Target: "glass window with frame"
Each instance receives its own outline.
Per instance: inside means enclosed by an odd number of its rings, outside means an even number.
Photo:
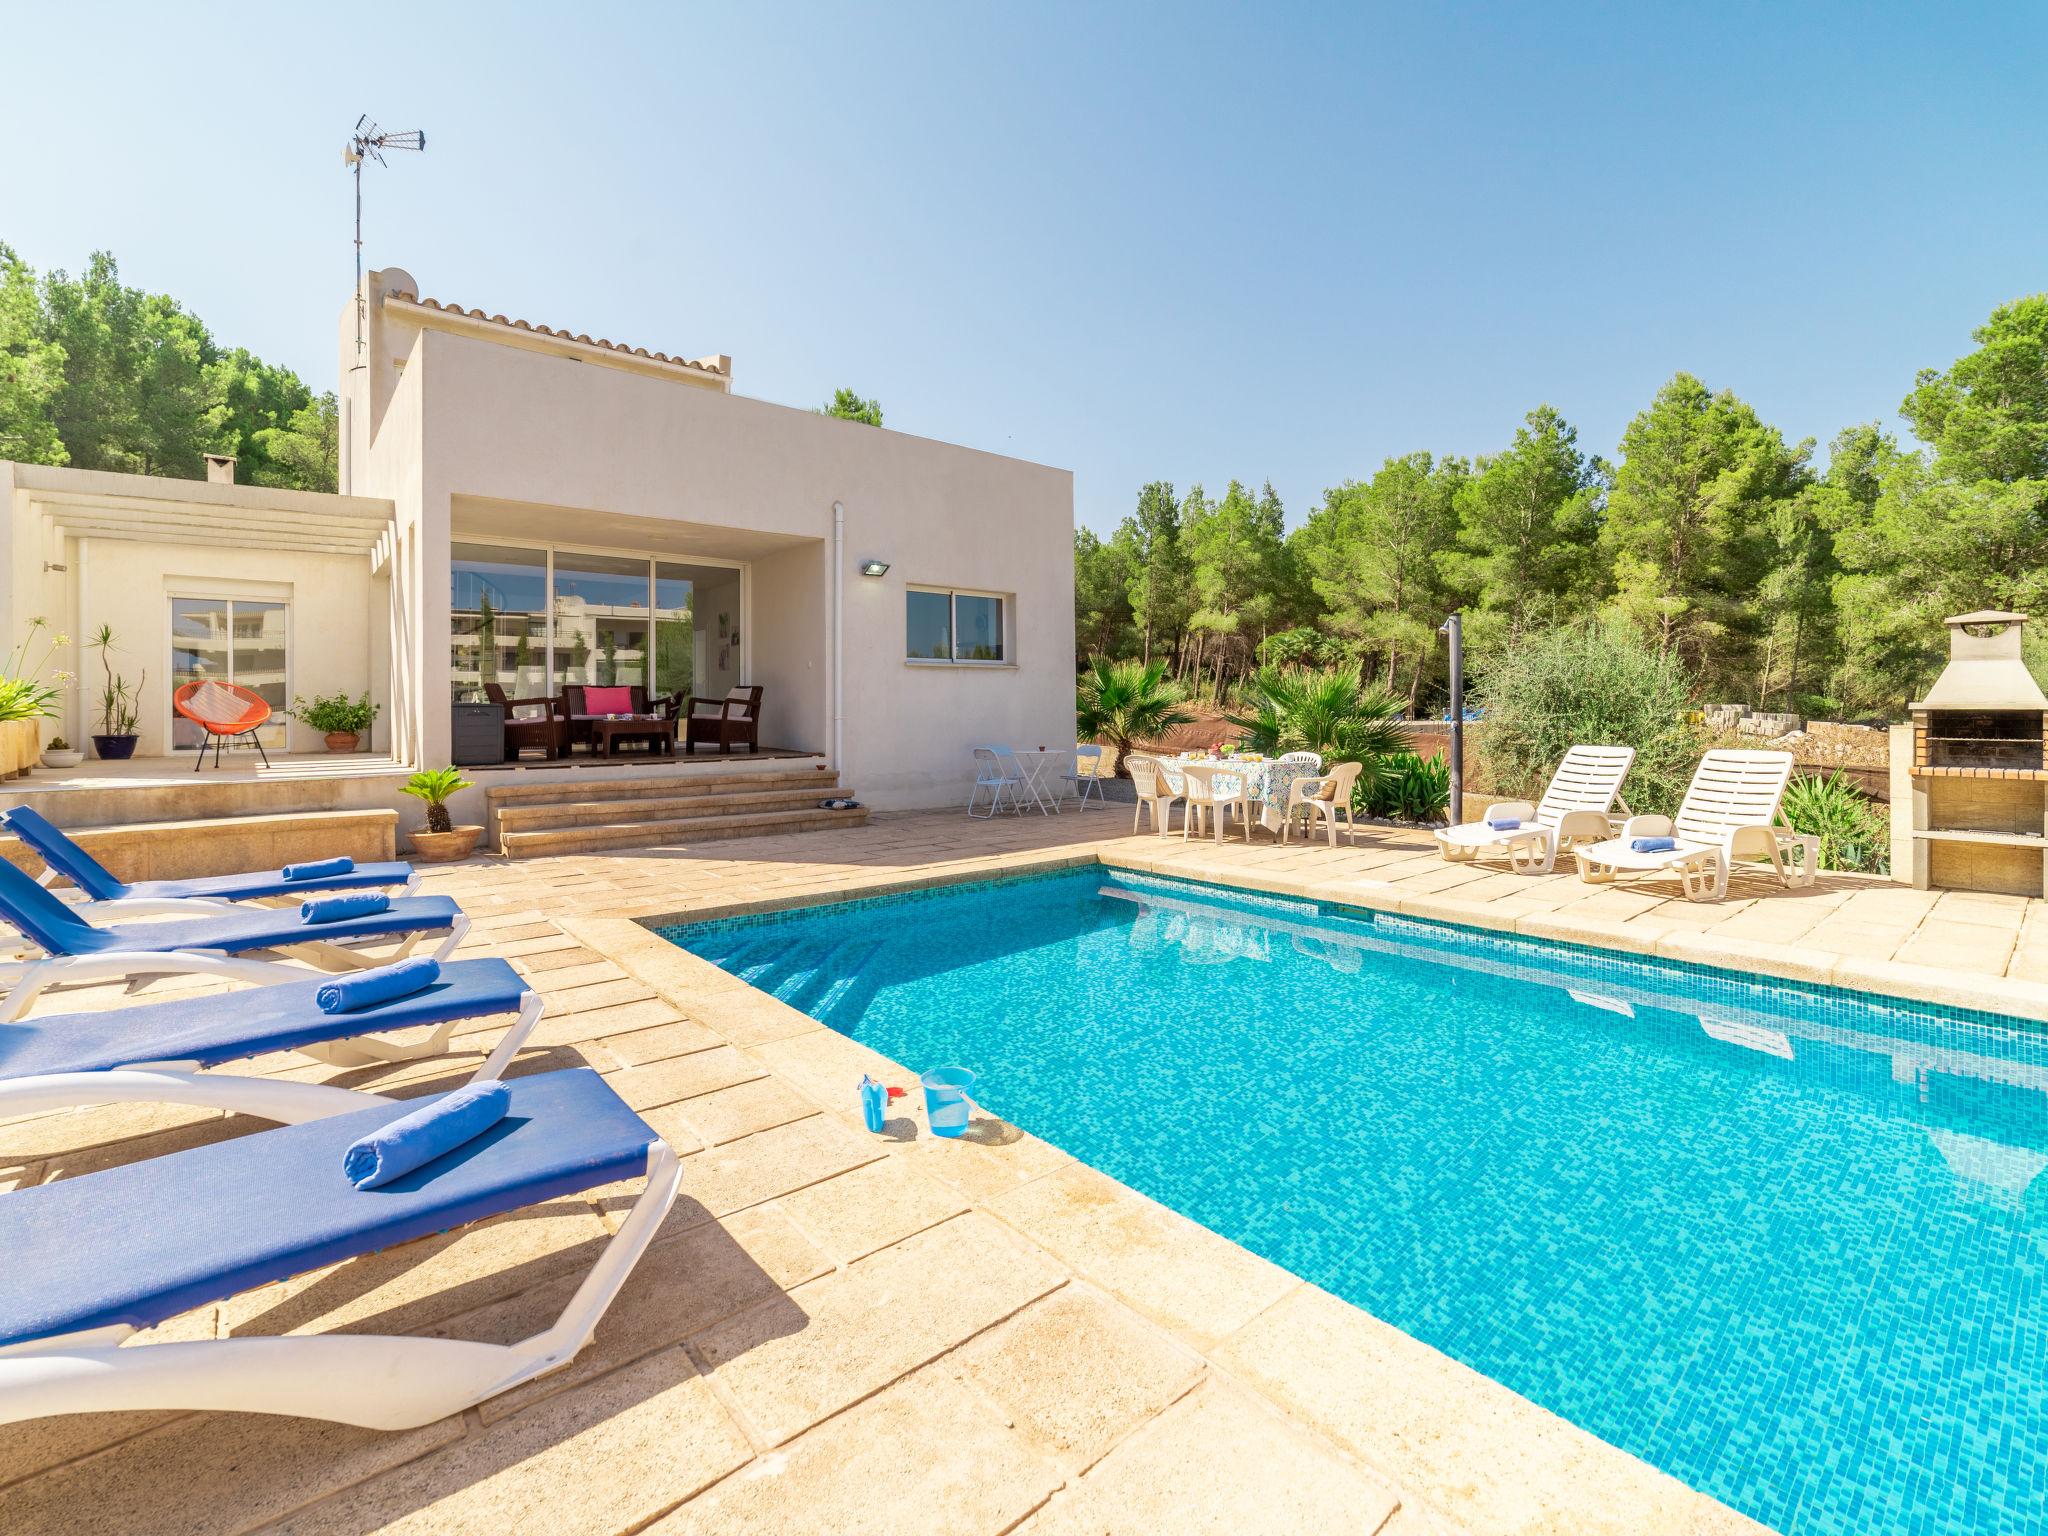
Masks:
[[[1005,631],[1005,599],[994,595],[912,588],[906,594],[906,659],[917,661],[1000,663],[1008,661]]]
[[[548,693],[547,644],[547,554],[541,549],[457,542],[451,548],[451,682],[455,701],[483,699],[486,685],[499,685],[510,699],[543,697]]]

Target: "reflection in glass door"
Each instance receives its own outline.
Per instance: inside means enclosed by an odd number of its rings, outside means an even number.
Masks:
[[[286,722],[281,713],[289,702],[288,643],[289,606],[281,602],[218,598],[172,598],[171,603],[171,690],[196,680],[209,679],[235,683],[260,695],[272,707],[272,718],[257,733],[266,748],[284,747]],[[174,749],[198,748],[204,733],[194,722],[173,714],[171,742]]]
[[[556,550],[553,573],[553,664],[557,690],[566,685],[609,686],[646,685],[650,634],[648,559]]]

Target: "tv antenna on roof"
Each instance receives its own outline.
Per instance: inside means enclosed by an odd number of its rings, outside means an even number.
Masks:
[[[352,169],[355,185],[355,230],[354,234],[356,281],[357,353],[354,372],[363,369],[365,309],[362,285],[362,170],[365,159],[373,158],[381,165],[386,164],[383,152],[387,150],[424,151],[427,138],[422,130],[387,132],[365,114],[360,117],[344,150],[344,163]]]

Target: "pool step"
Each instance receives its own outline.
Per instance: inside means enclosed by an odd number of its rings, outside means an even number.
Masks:
[[[524,786],[487,791],[489,823],[499,851],[510,859],[778,834],[865,824],[867,810],[822,810],[820,801],[845,796],[835,772],[809,768],[795,771],[760,770],[680,780],[674,777]]]

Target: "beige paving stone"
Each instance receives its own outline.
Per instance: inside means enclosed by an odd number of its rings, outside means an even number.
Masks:
[[[795,1008],[749,988],[743,993],[726,992],[688,998],[691,1014],[737,1046],[752,1047],[796,1036],[823,1031],[824,1027]]]
[[[536,976],[568,968],[599,962],[603,957],[564,935],[553,939],[524,941],[523,947],[520,943],[485,946],[488,951],[516,962],[516,967],[523,975]]]
[[[588,1200],[572,1198],[557,1200],[311,1272],[231,1299],[221,1308],[225,1331],[234,1335],[342,1332],[408,1333],[564,1272],[588,1267],[609,1232]]]
[[[980,1214],[954,1219],[779,1298],[747,1310],[697,1336],[691,1345],[764,1443],[776,1446],[936,1357],[1058,1287],[1066,1277],[1058,1266]]]
[[[1658,941],[1656,953],[1666,958],[1717,966],[1746,973],[1823,983],[1831,979],[1836,957],[1825,951],[1734,936],[1717,928],[1704,932],[1684,930],[1666,933]]]
[[[596,1381],[545,1399],[527,1410],[474,1432],[427,1457],[322,1502],[277,1526],[278,1536],[365,1536],[371,1533],[459,1533],[545,1529],[552,1536],[613,1536],[664,1513],[750,1459],[751,1449],[681,1349],[670,1349]],[[540,1508],[548,1510],[544,1526],[533,1518]]]
[[[956,1359],[967,1380],[1003,1406],[1016,1426],[1032,1443],[1078,1471],[1092,1465],[1122,1437],[1188,1391],[1202,1376],[1205,1362],[1194,1351],[1086,1283],[1065,1286],[963,1347]]]
[[[1002,1120],[978,1111],[972,1114],[966,1132],[956,1139],[931,1135],[916,1090],[893,1106],[887,1126],[891,1139],[886,1144],[890,1153],[928,1176],[949,1185],[970,1200],[985,1203],[1074,1162],[1070,1155]]]
[[[887,1155],[876,1144],[830,1116],[818,1115],[750,1135],[684,1158],[682,1194],[668,1224],[677,1228],[708,1216],[722,1216],[813,1184]],[[631,1197],[606,1196],[605,1205],[621,1215]]]
[[[1580,1536],[1721,1531],[1759,1533],[1762,1529],[1665,1475],[1320,1289],[1305,1285],[1224,1343],[1216,1357],[1221,1365],[1306,1421],[1314,1423],[1387,1476],[1475,1532],[1570,1532]]]
[[[652,1536],[886,1536],[914,1527],[934,1533],[1002,1532],[1036,1507],[1060,1484],[1061,1474],[989,1415],[946,1375],[942,1364],[919,1372],[739,1471],[649,1529]]]
[[[652,1244],[584,1349],[571,1364],[483,1403],[477,1411],[484,1424],[504,1418],[533,1402],[676,1343],[747,1307],[830,1272],[833,1264],[781,1211],[771,1206],[700,1224]],[[443,1336],[493,1343],[513,1343],[549,1328],[565,1307],[584,1273],[571,1272],[438,1326],[433,1331]]]
[[[0,1531],[47,1536],[217,1536],[252,1530],[332,1493],[453,1441],[464,1432],[459,1416],[409,1431],[381,1432],[303,1419],[248,1414],[204,1414],[176,1418],[161,1428],[121,1442],[109,1449],[0,1490]]]
[[[13,1164],[84,1151],[144,1137],[189,1130],[214,1122],[214,1139],[218,1139],[222,1117],[218,1111],[159,1104],[109,1104],[19,1119],[0,1125],[0,1161]],[[195,1132],[191,1145],[208,1138],[204,1132]]]
[[[1018,1529],[1021,1536],[1148,1536],[1165,1531],[1222,1536],[1292,1536],[1304,1532],[1376,1532],[1393,1513],[1399,1501],[1389,1487],[1342,1456],[1333,1446],[1291,1423],[1252,1394],[1212,1380],[1141,1429]]]
[[[724,1038],[695,1021],[677,1020],[624,1034],[607,1035],[598,1042],[623,1066],[631,1067],[704,1050],[726,1044]]]
[[[858,1084],[864,1075],[911,1089],[911,1097],[916,1097],[917,1074],[888,1057],[837,1032],[824,1028],[748,1047],[748,1053],[783,1079],[825,1106],[857,1103]],[[904,1107],[901,1100],[891,1113]]]
[[[2003,976],[2012,955],[2017,928],[1929,916],[1891,957],[1900,963]]]
[[[732,1046],[721,1043],[715,1047],[628,1068],[608,1074],[607,1080],[631,1108],[640,1110],[684,1100],[765,1076],[767,1070],[761,1063]]]
[[[622,1004],[645,1001],[652,996],[649,987],[633,977],[622,977],[618,979],[547,993],[547,1007],[549,1016],[564,1016]]]
[[[963,1212],[968,1206],[956,1191],[921,1174],[900,1159],[886,1158],[789,1194],[778,1202],[791,1218],[838,1263],[851,1262]]]
[[[702,1145],[716,1145],[819,1113],[816,1105],[778,1078],[768,1076],[692,1098],[674,1107]]]
[[[9,1424],[0,1436],[0,1488],[9,1485],[173,1422],[183,1416],[174,1412],[127,1412],[68,1415]]]
[[[1083,1164],[1074,1163],[991,1202],[993,1212],[1040,1244],[1077,1272],[1204,1348],[1234,1331],[1302,1282],[1284,1270]]]

